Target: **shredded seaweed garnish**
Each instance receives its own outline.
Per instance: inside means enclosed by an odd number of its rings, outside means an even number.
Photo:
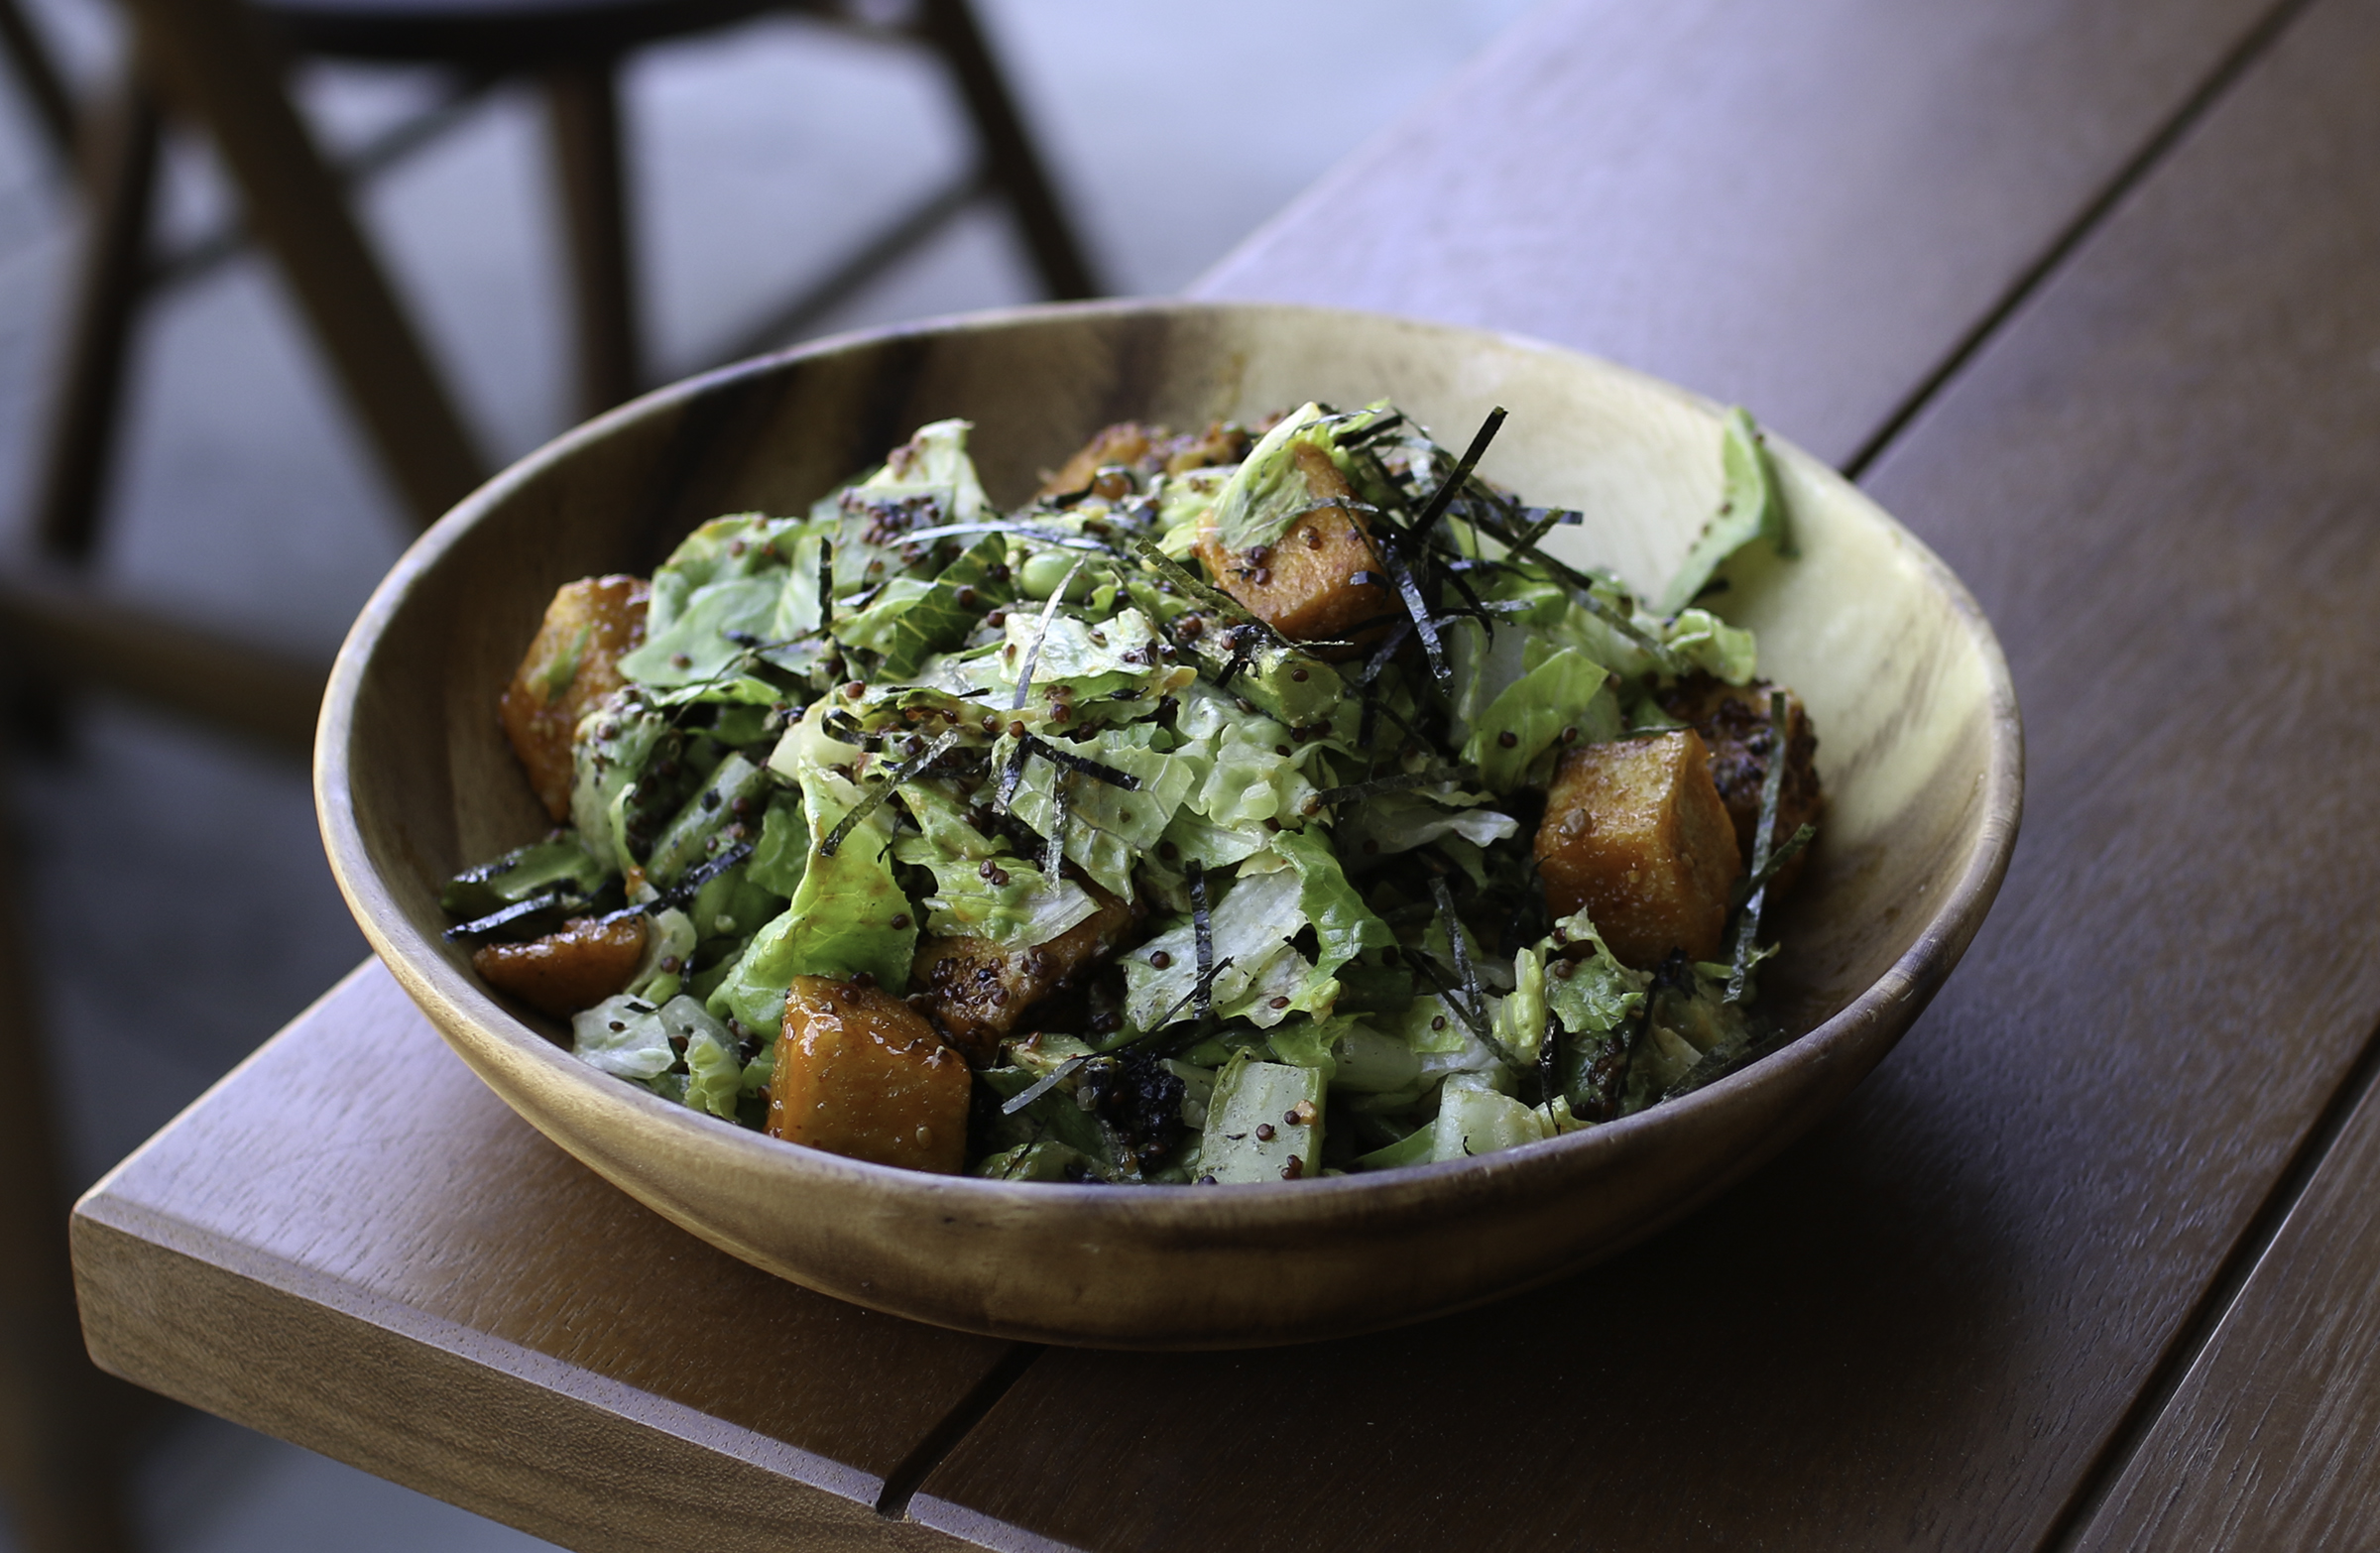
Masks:
[[[1220,688],[1228,688],[1232,680],[1249,665],[1259,643],[1253,634],[1243,627],[1233,632],[1233,646],[1229,657],[1214,678],[1214,683]]]
[[[1523,555],[1546,568],[1571,591],[1577,602],[1648,654],[1665,672],[1682,672],[1684,667],[1667,646],[1594,593],[1595,578],[1543,551],[1529,533],[1517,530],[1502,514],[1490,517],[1476,514],[1468,521],[1508,546],[1513,553]]]
[[[755,850],[755,843],[749,840],[736,842],[718,854],[695,865],[670,889],[660,892],[658,898],[663,903],[681,907],[692,899],[704,885],[748,859]]]
[[[1286,652],[1299,647],[1249,611],[1233,596],[1204,582],[1162,552],[1154,542],[1141,536],[1131,536],[1130,542],[1134,553],[1142,562],[1199,602],[1242,627],[1252,627],[1274,646]]]
[[[924,749],[895,767],[882,782],[874,784],[842,817],[818,846],[818,856],[832,858],[851,832],[889,798],[899,785],[914,778],[958,742],[959,734],[952,730],[943,733]]]
[[[1211,987],[1216,978],[1235,964],[1234,957],[1226,956],[1200,975],[1194,986],[1153,1021],[1143,1035],[1130,1042],[1124,1042],[1109,1049],[1117,1050],[1149,1038],[1174,1021],[1181,1012],[1195,1001],[1200,1001],[1203,1006],[1211,1006]]]
[[[996,789],[993,811],[996,815],[1008,815],[1011,811],[1013,796],[1021,780],[1026,761],[1032,752],[1031,744],[1020,738],[1005,763]]]
[[[1460,1001],[1455,1000],[1451,989],[1442,995],[1456,1010],[1473,1032],[1491,1046],[1506,1063],[1515,1065],[1513,1056],[1494,1035],[1488,1015],[1486,997],[1469,954],[1450,890],[1443,876],[1433,874],[1429,882],[1440,919],[1446,930],[1463,997]]]
[[[1576,526],[1584,523],[1584,514],[1576,510],[1555,509],[1524,509],[1521,517],[1533,520],[1530,528],[1524,532],[1522,538],[1511,547],[1521,551],[1532,551],[1556,526]]]
[[[580,897],[558,889],[522,899],[476,919],[448,926],[441,935],[450,942],[463,942],[494,936],[521,921],[535,917],[540,913],[560,909]]]
[[[1782,843],[1777,846],[1763,865],[1748,874],[1738,887],[1738,894],[1746,901],[1754,892],[1762,890],[1780,874],[1789,863],[1814,839],[1817,827],[1812,823],[1804,823]]]
[[[1539,1086],[1540,1103],[1548,1106],[1560,1091],[1557,1070],[1557,1049],[1562,1027],[1549,1000],[1539,1030],[1536,1070]]]
[[[1185,865],[1187,885],[1192,901],[1194,932],[1199,978],[1193,989],[1202,1027],[1211,1022],[1214,1014],[1211,987],[1214,971],[1214,950],[1212,926],[1203,863],[1192,857]]]
[[[1080,774],[1127,791],[1140,791],[1140,780],[1130,774],[1088,758],[1074,754],[1028,733],[1019,743],[1024,749],[1067,771]]]
[[[941,538],[995,533],[1020,535],[1066,548],[1115,554],[1115,546],[1097,538],[1033,525],[997,522],[944,525],[907,534],[902,537],[907,541],[936,539]]]
[[[1742,1004],[1749,990],[1757,936],[1765,903],[1766,880],[1772,849],[1772,839],[1781,801],[1787,750],[1787,704],[1783,691],[1771,690],[1769,701],[1771,740],[1768,767],[1764,775],[1749,875],[1763,880],[1748,896],[1738,922],[1725,1002]]]
[[[1077,1055],[1068,1059],[1003,1104],[1001,1108],[1003,1116],[1012,1116],[1025,1109],[1081,1067],[1089,1058]]]
[[[1375,549],[1388,569],[1415,629],[1421,637],[1432,674],[1443,692],[1451,698],[1455,693],[1451,669],[1429,605],[1421,591],[1411,569],[1391,544],[1381,543]]]
[[[1468,480],[1506,418],[1507,412],[1501,406],[1491,409],[1449,477],[1441,484],[1412,526],[1414,534],[1426,538]]]
[[[1065,838],[1070,816],[1069,773],[1062,767],[1055,771],[1051,784],[1051,814],[1042,863],[1042,872],[1046,880],[1054,882],[1061,877],[1065,856]]]
[[[1414,628],[1410,619],[1402,620],[1388,637],[1367,661],[1357,680],[1360,684],[1370,685],[1384,669],[1412,634]]]
[[[819,635],[831,634],[835,601],[833,575],[834,550],[835,546],[832,538],[822,536],[819,548],[817,584],[819,599]]]
[[[1075,562],[1052,593],[1041,614],[1034,638],[1025,656],[1012,703],[1012,710],[1020,710],[1026,705],[1038,657],[1045,643],[1048,632],[1071,584],[1090,557],[1086,556]]]
[[[1447,782],[1463,780],[1467,774],[1459,768],[1439,767],[1416,773],[1403,773],[1368,779],[1323,790],[1316,794],[1317,801],[1326,806],[1358,801],[1382,793]],[[1442,891],[1444,881],[1433,881]]]

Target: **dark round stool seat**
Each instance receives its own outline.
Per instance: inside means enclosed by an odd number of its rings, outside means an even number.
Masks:
[[[707,30],[784,6],[783,0],[250,0],[288,44],[304,54],[399,62],[439,62],[497,70],[519,69],[553,60],[617,55],[652,42]]]

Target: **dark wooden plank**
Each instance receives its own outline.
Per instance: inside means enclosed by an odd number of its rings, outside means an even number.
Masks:
[[[2380,1436],[2380,1224],[2371,1206],[2380,1189],[2380,1095],[2368,1091],[2253,1275],[2130,1460],[2079,1542],[2084,1553],[2168,1549],[2369,1548],[2380,1544],[2380,1479],[2369,1468]]]
[[[576,1548],[952,1547],[951,1539],[876,1513],[886,1484],[981,1384],[1001,1381],[1012,1347],[880,1317],[774,1279],[677,1231],[578,1165],[507,1110],[445,1047],[377,965],[358,971],[92,1190],[73,1218],[75,1268],[86,1336],[100,1364],[126,1377]]]
[[[1809,1140],[1716,1208],[1602,1270],[1512,1303],[1391,1338],[1215,1360],[1046,1355],[920,1491],[914,1513],[990,1540],[1015,1531],[1095,1548],[1552,1546],[2030,1547],[2063,1533],[2102,1458],[2368,1038],[2380,1010],[2380,832],[2368,822],[2370,773],[2380,769],[2380,529],[2368,520],[2380,473],[2380,160],[2368,85],[2380,54],[2380,0],[2321,0],[2129,196],[1874,467],[1868,484],[1963,573],[2001,629],[2028,721],[2027,828],[1994,913],[1931,1014],[1849,1106]]]
[[[1446,91],[1341,167],[1203,279],[1198,294],[1373,308],[1511,330],[1586,349],[1749,407],[1806,447],[1840,464],[1852,458],[2195,89],[2253,32],[2272,0],[2172,0],[2149,17],[2133,0],[2026,0],[1966,6],[1844,0],[1776,7],[1747,0],[1556,0],[1508,34]]]
[[[2314,974],[2357,984],[2371,954],[2371,820],[2352,784],[2380,770],[2380,740],[2354,725],[2371,710],[2369,619],[2380,596],[2370,492],[2380,467],[2380,102],[2370,89],[2380,65],[2380,4],[2324,0],[2260,75],[2219,144],[2198,149],[2194,200],[2147,202],[2130,245],[2135,263],[2155,256],[2174,271],[2152,320],[2159,377],[2186,385],[2198,437],[2176,440],[2186,455],[2130,475],[2178,506],[2294,515],[2256,543],[2244,524],[2192,558],[2210,573],[2196,607],[2139,652],[2167,652],[2183,676],[2224,652],[2269,656],[2278,707],[2246,715],[2295,739],[2333,776],[2321,779],[2287,771],[2282,743],[2255,763],[2271,785],[2235,788],[2243,835],[2212,850],[2203,901],[2224,903],[2233,964],[2269,957],[2267,935],[2286,921],[2294,942],[2329,937],[2335,957]],[[2380,1539],[2380,1097],[2367,1089],[2221,1322],[2132,1455],[2080,1540],[2085,1549],[2369,1548]],[[2271,1024],[2261,1049],[2242,1041],[2170,1082],[2297,1092],[2334,1071],[2327,1043],[2310,1074],[2295,1071],[2308,1052],[2286,997],[2260,1013]],[[2055,395],[2037,377],[2030,397],[2065,417],[2094,416],[2090,381]],[[2243,1024],[2257,1020],[2256,984],[2226,968],[2219,996]],[[2195,717],[2203,738],[2254,737],[2237,711],[2206,705]],[[2215,872],[2251,847],[2272,856],[2248,881]],[[2270,621],[2256,618],[2255,593],[2287,597]]]

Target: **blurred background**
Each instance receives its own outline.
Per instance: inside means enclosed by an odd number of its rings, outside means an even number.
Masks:
[[[366,955],[321,860],[304,770],[290,754],[100,692],[62,690],[14,640],[6,787],[16,855],[20,1007],[34,1008],[63,1187],[83,1188]],[[1039,299],[1046,278],[1003,200],[978,196],[892,262],[788,306],[974,164],[976,136],[943,57],[847,28],[776,13],[637,50],[620,72],[622,164],[648,384],[738,354],[849,327]],[[169,118],[146,248],[161,279],[132,318],[94,543],[72,577],[94,621],[117,606],[225,635],[297,665],[323,663],[414,527],[279,270],[240,234],[242,208],[205,139]],[[1409,109],[1523,9],[1527,0],[976,0],[975,14],[1100,293],[1177,292],[1367,137]],[[566,259],[543,99],[516,79],[465,91],[439,69],[300,60],[291,90],[327,157],[371,163],[351,202],[491,468],[510,461],[580,418]],[[228,1423],[163,1409],[139,1427],[133,1525],[157,1551],[531,1547],[536,1540]],[[7,564],[43,576],[34,521],[91,205],[22,73],[0,73],[0,493],[10,505]],[[121,71],[125,16],[107,0],[16,0],[85,119]],[[899,22],[901,5],[862,7],[862,19]],[[0,1553],[39,1552],[0,1524]]]

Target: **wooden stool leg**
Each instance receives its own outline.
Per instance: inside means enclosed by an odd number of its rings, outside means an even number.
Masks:
[[[399,492],[419,522],[427,524],[481,481],[486,470],[461,418],[346,204],[344,191],[285,92],[279,54],[259,20],[241,0],[130,0],[143,60],[174,109],[200,121],[240,189],[249,226],[275,255]]]
[[[85,222],[67,328],[63,340],[35,512],[39,544],[50,555],[72,563],[84,561],[93,550],[118,422],[125,362],[133,321],[144,292],[151,207],[159,156],[160,127],[154,99],[129,69],[109,102],[92,118],[84,153]]]
[[[643,383],[635,273],[623,164],[623,143],[616,59],[600,57],[564,62],[546,72],[545,86],[572,288],[579,410],[592,417],[635,396]]]
[[[0,0],[0,51],[6,54],[33,106],[37,117],[60,162],[71,162],[78,138],[76,110],[70,95],[48,51],[15,0]]]
[[[0,1058],[11,1078],[0,1090],[0,1485],[19,1545],[29,1553],[127,1553],[133,1546],[123,1489],[125,1427],[137,1392],[95,1369],[87,1357],[76,1321],[67,1256],[66,1214],[39,1012],[29,994],[30,959],[15,908],[20,891],[0,891],[0,981],[11,993],[0,1005]],[[17,881],[6,823],[13,818],[0,808],[0,875]]]
[[[1057,299],[1074,299],[1099,296],[1101,289],[985,41],[968,0],[923,0],[921,30],[952,71],[976,127],[992,179],[1008,196],[1049,296]]]

